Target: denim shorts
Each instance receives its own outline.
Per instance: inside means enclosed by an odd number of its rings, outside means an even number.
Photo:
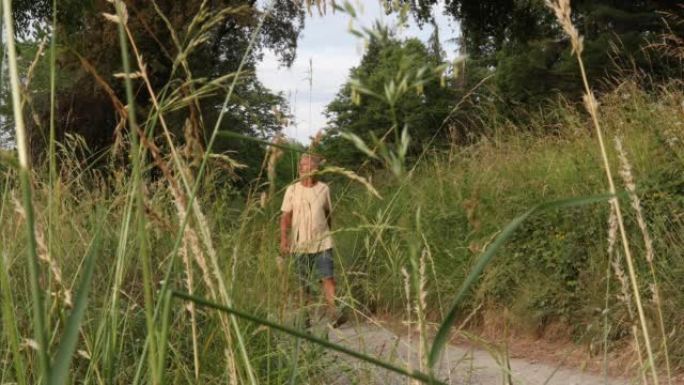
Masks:
[[[301,284],[308,287],[311,287],[320,280],[334,277],[334,269],[333,265],[332,248],[315,253],[311,253],[295,254],[295,261],[297,274]]]

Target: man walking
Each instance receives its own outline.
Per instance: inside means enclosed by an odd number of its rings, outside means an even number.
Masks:
[[[333,242],[330,232],[331,226],[331,207],[330,191],[328,185],[316,179],[313,173],[319,169],[319,158],[306,154],[301,157],[298,166],[300,180],[289,186],[286,190],[281,208],[282,213],[280,226],[281,230],[280,251],[282,256],[293,255],[299,279],[308,298],[316,279],[321,282],[328,309],[327,314],[335,328],[343,321],[338,316],[335,304],[335,285],[333,261],[332,254]]]

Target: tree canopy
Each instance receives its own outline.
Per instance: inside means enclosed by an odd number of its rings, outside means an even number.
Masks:
[[[305,10],[297,0],[276,0],[257,33],[258,21],[267,12],[257,0],[174,1],[170,0],[127,0],[126,4],[131,41],[140,55],[157,96],[169,101],[165,115],[173,134],[181,142],[193,141],[202,147],[206,133],[212,129],[222,102],[255,32],[256,40],[245,62],[221,128],[267,139],[283,127],[287,109],[286,100],[264,87],[256,77],[255,68],[265,48],[277,52],[283,64],[288,65],[294,60],[298,36],[304,24]],[[57,63],[57,135],[60,141],[67,132],[81,135],[93,150],[109,148],[121,134],[119,125],[125,101],[123,83],[119,75],[122,71],[121,56],[116,24],[107,21],[102,14],[115,12],[112,4],[105,0],[59,0],[56,9]],[[23,58],[27,69],[43,36],[51,37],[52,0],[15,1],[15,15],[19,35],[25,38]],[[30,101],[32,113],[31,142],[34,152],[38,158],[45,147],[49,120],[48,54],[38,61],[31,88],[34,92]],[[225,139],[217,143],[216,150],[224,152],[241,149],[231,154],[240,162],[259,162],[253,155],[264,152],[258,144]],[[150,96],[141,80],[135,82],[135,96],[140,121],[145,121],[153,107]]]
[[[443,1],[428,0],[419,2],[403,2],[409,5],[418,19],[423,21],[430,20],[435,9],[453,17],[459,21],[462,33],[460,41],[463,51],[471,60],[471,65],[496,68],[495,81],[498,93],[508,110],[511,104],[538,104],[558,91],[570,97],[579,95],[581,86],[577,81],[578,70],[575,59],[570,52],[570,46],[550,11],[542,0],[487,0],[480,1],[450,0]],[[669,29],[663,18],[668,13],[681,15],[684,10],[677,2],[649,0],[602,0],[596,1],[578,0],[572,2],[573,19],[584,38],[584,58],[590,77],[596,87],[603,85],[604,80],[620,76],[624,71],[649,73],[650,81],[665,80],[681,74],[681,65],[644,48]],[[669,25],[681,34],[683,28],[681,24],[677,26]]]
[[[378,29],[379,33],[371,38],[360,64],[350,70],[350,81],[344,84],[334,100],[328,105],[326,111],[329,122],[329,128],[321,144],[322,150],[338,163],[349,166],[357,166],[360,158],[358,149],[339,135],[343,132],[353,133],[367,142],[373,137],[383,139],[386,143],[395,144],[402,130],[406,128],[413,139],[408,150],[409,155],[417,155],[434,135],[445,137],[444,124],[455,102],[456,94],[453,87],[447,87],[442,73],[445,65],[438,37],[434,35],[429,47],[417,39],[399,40],[385,29]],[[401,89],[402,85],[414,86],[403,92],[396,91],[396,101],[391,95],[391,89]],[[355,94],[355,88],[366,89],[365,94],[359,97]]]

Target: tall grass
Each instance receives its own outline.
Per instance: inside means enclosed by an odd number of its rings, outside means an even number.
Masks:
[[[43,294],[39,281],[40,269],[38,259],[34,225],[34,217],[30,176],[29,154],[26,129],[21,108],[19,73],[17,66],[16,48],[14,42],[14,23],[10,1],[4,0],[2,8],[5,31],[7,38],[7,52],[15,131],[19,161],[19,176],[22,192],[22,208],[24,212],[27,241],[27,253],[32,306],[33,310],[34,337],[36,338],[40,375],[44,380],[49,374],[48,342],[43,302]]]
[[[647,326],[651,319],[660,324],[662,343],[647,345],[648,363],[635,374],[650,372],[654,382],[662,359],[670,377],[684,362],[684,336],[676,328],[682,321],[680,283],[684,272],[680,190],[683,176],[673,162],[681,157],[679,149],[662,143],[684,137],[681,84],[675,82],[653,96],[626,83],[603,98],[602,115],[592,115],[592,123],[611,122],[596,133],[622,134],[636,184],[623,195],[614,184],[605,195],[602,179],[618,161],[605,150],[594,152],[596,136],[585,129],[586,115],[568,103],[553,106],[532,121],[540,133],[550,124],[567,128],[555,137],[524,134],[507,124],[492,124],[492,134],[466,148],[454,147],[450,154],[423,155],[416,163],[407,158],[410,128],[387,127],[395,142],[364,143],[357,137],[347,135],[368,156],[385,164],[371,179],[333,165],[320,172],[336,193],[336,258],[340,284],[339,301],[347,307],[353,320],[381,326],[373,317],[381,314],[408,319],[409,331],[418,330],[418,361],[381,359],[299,330],[291,260],[281,272],[275,262],[278,202],[283,186],[274,186],[275,152],[265,161],[271,200],[260,200],[257,193],[236,194],[213,184],[212,150],[218,138],[253,140],[221,129],[223,115],[246,63],[247,51],[237,71],[194,91],[183,103],[196,103],[201,94],[225,89],[223,108],[213,127],[198,169],[193,172],[170,134],[165,111],[181,102],[170,86],[155,91],[147,75],[145,61],[126,22],[125,2],[116,0],[107,19],[117,24],[127,101],[125,112],[131,170],[75,168],[79,154],[56,140],[54,115],[57,31],[53,23],[49,60],[51,113],[48,163],[31,170],[26,144],[9,0],[3,0],[19,163],[5,171],[0,213],[3,350],[10,359],[1,361],[0,375],[21,384],[81,382],[85,384],[146,383],[325,383],[341,373],[361,382],[365,376],[337,354],[426,383],[440,383],[438,365],[457,321],[485,332],[497,309],[511,308],[504,330],[543,333],[554,324],[562,324],[569,338],[593,346],[601,342],[607,358],[622,355],[632,324],[623,302],[615,300],[621,289],[606,282],[611,266],[604,256],[609,241],[603,238],[607,208],[599,202],[641,198],[633,220],[624,210],[621,240],[645,227],[653,237],[624,247],[622,251],[648,249],[660,257],[634,262],[629,270],[634,279],[649,274],[658,282],[657,303],[641,303],[638,343],[650,344]],[[173,67],[190,77],[185,60],[196,40],[181,41],[172,30],[178,53]],[[147,117],[136,107],[133,88],[138,80],[153,103]],[[399,83],[387,97],[388,106],[415,86]],[[191,30],[202,31],[227,13],[198,19]],[[635,301],[647,290],[647,282],[629,280]],[[46,261],[40,261],[42,229],[47,229]],[[148,177],[149,161],[163,172],[159,181]],[[53,264],[59,268],[62,284],[48,280]],[[247,49],[252,49],[267,12],[261,18]],[[21,211],[13,212],[13,198],[21,190]],[[286,152],[295,150],[281,143],[261,143]],[[383,97],[360,86],[356,91],[367,97]],[[72,306],[60,293],[75,292]],[[439,77],[438,70],[421,74]]]
[[[567,136],[539,138],[503,131],[494,140],[486,139],[479,144],[463,150],[453,160],[441,159],[423,165],[413,182],[415,194],[401,194],[395,205],[405,211],[421,206],[424,217],[432,218],[433,225],[424,228],[441,276],[429,291],[445,293],[455,290],[454,283],[462,282],[474,255],[491,245],[492,234],[498,233],[500,223],[540,201],[547,201],[570,195],[588,195],[601,190],[600,173],[593,167],[600,158],[591,154],[592,137],[582,130],[582,112],[564,105],[564,120],[578,124],[576,132],[569,124]],[[555,213],[544,213],[538,218],[530,218],[511,240],[512,245],[506,247],[501,262],[487,269],[476,298],[490,302],[513,305],[519,327],[543,330],[544,326],[560,320],[587,325],[594,323],[590,308],[605,298],[595,296],[598,281],[605,283],[604,241],[592,235],[604,227],[605,221],[599,219],[609,213],[601,205],[580,210],[565,210]],[[658,96],[646,96],[640,91],[627,85],[619,92],[604,97],[605,121],[612,122],[611,132],[619,128],[632,148],[630,154],[639,154],[639,174],[635,178],[649,187],[639,191],[651,202],[651,210],[666,204],[675,213],[680,211],[667,191],[676,190],[682,179],[670,168],[675,154],[659,143],[664,131],[676,127],[681,115],[677,106],[681,97],[680,85],[675,84]],[[393,250],[379,250],[359,242],[356,234],[339,234],[347,249],[354,243],[362,245],[352,258],[362,271],[367,270],[363,254],[371,253],[373,262],[368,273],[376,278],[369,288],[356,288],[366,299],[383,304],[386,309],[395,311],[399,308],[391,302],[401,294],[401,287],[393,284],[389,277],[401,276],[395,266],[402,266],[391,254]],[[350,199],[344,206],[371,215],[363,218],[372,222],[375,209],[388,203],[373,204]],[[665,264],[675,263],[680,245],[671,243],[656,252]],[[395,242],[394,230],[378,229],[387,244]],[[633,109],[623,103],[625,93],[630,93],[640,103]],[[364,231],[360,238],[376,239],[377,234]],[[620,309],[608,309],[611,318],[620,314]],[[379,189],[383,195],[395,188],[391,185]],[[401,214],[396,212],[389,223],[396,223]],[[437,306],[437,299],[430,295],[431,307]],[[662,266],[658,275],[669,269]],[[631,231],[639,232],[632,222]],[[544,120],[532,124],[547,124]],[[658,204],[651,200],[658,196]],[[671,114],[660,114],[667,109]]]

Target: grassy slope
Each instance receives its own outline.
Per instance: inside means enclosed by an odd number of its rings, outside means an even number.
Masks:
[[[365,223],[374,224],[374,229],[340,233],[337,238],[341,258],[350,272],[357,273],[348,279],[355,299],[382,311],[403,312],[405,299],[401,267],[410,269],[407,239],[401,232],[409,233],[430,251],[433,263],[429,268],[428,298],[432,317],[436,321],[467,273],[474,259],[508,221],[538,203],[562,198],[595,194],[606,191],[597,145],[584,114],[564,106],[553,119],[537,119],[532,125],[557,125],[562,135],[542,137],[518,133],[524,128],[502,128],[494,138],[484,139],[478,144],[424,161],[401,190],[390,180],[376,180],[386,198],[382,201],[345,195],[337,212],[340,227],[355,227]],[[606,299],[607,236],[608,204],[594,206],[542,213],[528,220],[487,270],[463,314],[482,303],[488,311],[480,312],[498,318],[504,307],[512,311],[512,327],[541,335],[547,326],[560,323],[566,337],[601,345],[603,337],[602,312]],[[616,136],[623,138],[635,176],[656,249],[656,264],[665,303],[666,328],[673,331],[684,320],[678,312],[684,301],[680,293],[682,272],[684,267],[681,216],[684,212],[681,149],[678,139],[684,134],[681,90],[664,90],[656,96],[647,96],[627,84],[603,99],[602,118],[611,139]],[[621,284],[610,274],[609,318],[612,325],[610,339],[615,342],[623,338],[630,322],[623,303],[617,298]],[[634,212],[628,211],[627,221],[639,261],[643,294],[655,326],[656,319],[649,289],[650,282],[640,233],[635,223]],[[680,335],[675,333],[670,344],[674,361],[681,363],[684,358]],[[481,324],[501,322],[481,315],[475,319]],[[382,230],[378,223],[397,225],[403,229]],[[415,218],[418,207],[421,213],[419,226]]]
[[[493,127],[494,135],[472,146],[425,158],[403,185],[379,172],[373,180],[385,199],[379,201],[345,179],[331,180],[336,196],[335,220],[339,279],[342,299],[355,308],[406,316],[405,280],[401,269],[411,270],[410,252],[430,251],[425,254],[428,318],[438,321],[474,260],[491,239],[512,218],[540,201],[605,192],[595,143],[583,114],[567,107],[555,108],[553,117],[535,120],[528,132],[552,125],[563,133],[552,137],[525,134],[505,123]],[[549,324],[561,324],[569,337],[601,345],[606,282],[607,204],[545,213],[529,220],[489,267],[462,311],[464,315],[481,303],[486,307],[474,320],[482,325],[500,316],[502,307],[510,308],[513,328],[542,333]],[[102,335],[110,309],[116,250],[125,209],[127,180],[119,171],[110,179],[102,179],[97,172],[79,170],[77,163],[67,163],[58,192],[58,217],[50,260],[61,270],[62,280],[47,277],[48,265],[43,263],[43,285],[51,288],[49,312],[53,350],[69,313],[62,292],[72,290],[98,220],[104,219],[103,248],[95,274],[89,309],[82,327],[74,373],[86,383],[101,383],[111,376],[116,383],[131,383],[138,365],[147,359],[141,354],[145,331],[142,273],[136,249],[128,248],[121,258],[124,268],[116,328],[119,338],[117,346],[108,346]],[[684,266],[681,216],[684,209],[680,138],[684,138],[682,93],[673,86],[652,97],[625,85],[603,99],[603,120],[612,136],[618,133],[623,137],[634,171],[656,248],[656,262],[665,305],[666,327],[675,331],[670,340],[673,363],[684,364],[684,334],[680,333]],[[276,268],[278,198],[262,208],[256,196],[244,206],[233,194],[206,184],[201,204],[207,216],[221,271],[236,307],[266,318],[291,324],[294,304],[291,275],[280,274]],[[315,383],[328,362],[321,350],[240,321],[241,331],[260,383],[284,383],[296,375]],[[10,183],[4,199],[1,232],[5,269],[9,274],[18,328],[22,336],[30,336],[29,301],[24,254],[26,250],[22,220],[14,209],[17,183]],[[210,382],[225,382],[231,375],[233,362],[240,383],[247,379],[244,365],[232,344],[233,357],[226,358],[227,341],[217,313],[201,309],[197,311],[197,337],[201,379]],[[167,189],[161,181],[147,184],[147,207],[153,286],[157,290],[166,270],[178,219]],[[169,383],[195,383],[190,315],[184,306],[173,305],[167,374]],[[611,343],[624,343],[629,321],[624,305],[617,297],[619,285],[611,273],[610,309]],[[48,188],[37,181],[34,198],[39,235],[45,237]],[[196,294],[209,296],[208,279],[202,272],[199,257],[192,266]],[[185,289],[187,271],[179,262],[171,278],[173,287]],[[650,298],[647,268],[638,250],[644,298]],[[630,210],[627,223],[636,245],[642,243]],[[14,378],[11,361],[3,361],[0,371],[3,380]],[[35,357],[26,349],[28,369],[36,368]],[[8,335],[3,334],[2,355],[9,351]],[[94,215],[100,207],[109,210],[105,218]],[[647,305],[651,319],[655,320],[650,300]]]

